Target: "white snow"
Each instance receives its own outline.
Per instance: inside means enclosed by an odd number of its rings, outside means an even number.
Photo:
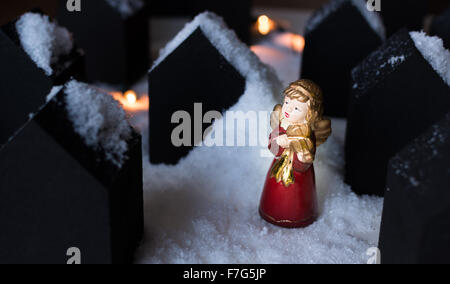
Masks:
[[[383,69],[384,68],[389,65],[390,65],[391,68],[394,68],[402,63],[406,61],[406,56],[402,55],[403,56],[393,56],[386,62],[381,65],[379,69]],[[377,75],[378,75],[382,72],[379,70],[377,71]],[[355,87],[354,85],[354,89],[358,88],[357,87],[357,83]]]
[[[321,211],[320,219],[308,228],[291,230],[275,227],[262,220],[258,214],[259,201],[266,175],[272,159],[259,157],[259,148],[197,148],[177,166],[155,166],[149,164],[148,157],[144,159],[146,238],[138,254],[138,263],[350,263],[367,263],[367,258],[365,254],[368,248],[377,247],[382,208],[382,199],[368,196],[357,197],[343,181],[343,145],[335,136],[320,148],[315,165]],[[235,108],[248,108],[240,103]],[[255,93],[249,96],[257,98],[259,94]],[[266,105],[273,108],[272,102]]]
[[[132,130],[126,119],[126,113],[117,101],[112,98],[112,96],[86,84],[75,81],[71,81],[65,85],[66,105],[69,119],[73,122],[74,130],[82,137],[87,146],[99,151],[104,151],[107,160],[110,161],[120,169],[127,158],[126,154],[128,147],[127,141],[131,138]]]
[[[73,48],[73,42],[72,37],[69,31],[53,22],[51,22],[48,16],[35,13],[26,13],[16,22],[16,27],[22,47],[39,68],[43,69],[48,76],[53,74],[52,64],[56,63],[60,56],[70,53]]]
[[[333,120],[333,135],[328,142],[319,148],[315,163],[321,215],[318,221],[308,228],[291,230],[275,227],[262,220],[258,214],[259,202],[266,176],[273,158],[261,157],[261,147],[196,147],[189,155],[174,166],[150,164],[148,154],[148,127],[143,128],[145,211],[145,239],[138,253],[138,263],[367,263],[366,250],[377,246],[383,200],[379,198],[365,196],[357,197],[343,181],[345,121]],[[180,33],[162,52],[158,64],[199,26],[218,49],[247,79],[246,91],[236,105],[232,107],[231,111],[271,111],[274,105],[280,102],[282,92],[279,81],[269,68],[264,65],[224,26],[222,21],[212,14],[208,13],[199,16]],[[215,128],[224,123],[219,120],[214,123]],[[206,138],[206,145],[212,138],[210,133]],[[249,132],[248,127],[239,131]],[[270,131],[268,121],[265,130]],[[227,137],[231,129],[226,129]]]
[[[145,5],[143,1],[141,0],[106,0],[107,3],[119,12],[122,16],[127,17],[132,15],[139,10]]]
[[[338,10],[344,3],[349,2],[356,7],[361,14],[374,31],[380,36],[383,40],[386,39],[386,31],[382,20],[379,14],[375,12],[372,12],[367,9],[367,2],[363,0],[331,0],[326,4],[312,16],[307,25],[306,29],[306,33],[309,33],[315,29],[331,14]]]
[[[390,58],[388,62],[392,67],[394,67],[399,64],[403,63],[406,59],[406,57],[404,56],[394,56]]]
[[[54,86],[50,92],[47,96],[46,98],[46,102],[48,102],[52,100],[63,88],[65,86]]]
[[[414,42],[417,48],[422,54],[426,60],[430,63],[433,68],[443,79],[450,87],[450,50],[445,49],[443,41],[441,38],[434,36],[435,37],[428,36],[423,32],[410,32],[410,35]]]

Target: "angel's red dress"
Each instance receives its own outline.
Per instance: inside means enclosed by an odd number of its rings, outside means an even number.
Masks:
[[[313,164],[305,164],[298,160],[297,155],[294,155],[293,168],[294,172],[295,182],[286,188],[282,181],[277,182],[276,178],[271,176],[271,170],[269,170],[261,199],[259,212],[262,218],[275,225],[288,228],[296,228],[305,227],[313,223],[317,219],[318,213],[317,196],[316,189],[314,168]],[[281,127],[273,131],[269,138],[269,148],[276,156],[271,168],[280,157],[285,149],[277,145],[276,141],[276,137],[286,134],[286,130]]]

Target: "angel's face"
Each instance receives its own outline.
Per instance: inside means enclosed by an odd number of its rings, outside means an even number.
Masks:
[[[298,124],[305,123],[309,107],[307,103],[303,103],[298,100],[294,99],[290,99],[290,98],[286,96],[284,102],[282,110],[282,115],[284,119],[288,122],[292,124]]]

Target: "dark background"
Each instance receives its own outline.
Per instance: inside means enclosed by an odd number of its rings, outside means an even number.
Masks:
[[[49,15],[54,16],[56,12],[58,0],[16,0],[12,1],[8,0],[3,0],[0,4],[0,25],[2,25],[17,17],[27,11],[38,6]],[[271,7],[275,7],[313,9],[319,7],[328,0],[254,0],[254,6]],[[429,0],[430,5],[429,10],[430,13],[434,13],[437,11],[441,11],[449,5],[449,0]],[[398,1],[396,0],[382,0],[385,1]]]

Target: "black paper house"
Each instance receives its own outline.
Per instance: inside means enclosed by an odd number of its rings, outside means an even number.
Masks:
[[[1,113],[0,128],[0,145],[3,145],[28,119],[27,115],[36,110],[36,107],[44,103],[46,95],[50,92],[52,85],[51,79],[47,77],[43,71],[37,67],[24,51],[18,47],[4,32],[0,30],[0,55],[2,64],[0,64],[0,76],[2,79],[0,82],[0,94],[2,101],[0,115]]]
[[[40,103],[33,98],[34,94],[9,98],[20,102],[29,100],[34,109],[32,115],[19,108],[16,113],[0,114],[2,126],[10,121],[16,126],[18,121],[23,122],[11,138],[0,141],[0,225],[2,229],[0,236],[0,263],[47,263],[66,264],[71,257],[69,248],[79,249],[81,263],[128,263],[132,261],[134,250],[142,237],[143,229],[142,157],[140,136],[134,132],[124,119],[126,113],[121,113],[117,104],[107,95],[103,95],[72,80],[64,89],[54,88],[48,98],[48,103]],[[2,101],[7,97],[4,93],[0,93]],[[92,122],[97,119],[101,123],[96,126]]]
[[[25,68],[37,68],[56,85],[64,84],[71,78],[82,80],[85,76],[85,69],[84,52],[76,46],[71,33],[65,28],[60,26],[54,21],[37,10],[36,11],[24,14],[16,20],[1,27],[1,36],[4,43],[2,46],[1,61],[2,63],[0,68],[4,68],[8,70],[15,67],[18,63],[14,61],[16,57],[9,57],[10,53],[21,53],[27,56],[32,61],[34,66],[28,65]],[[16,86],[22,84],[27,84],[27,81],[35,78],[26,78],[22,76],[13,76],[2,77],[2,84],[11,84],[11,86]],[[22,69],[23,72],[31,72],[30,70],[26,70]],[[12,49],[18,49],[19,51],[12,51]]]
[[[28,119],[27,115],[35,111],[37,107],[44,103],[47,95],[54,84],[64,84],[70,77],[79,78],[84,78],[84,58],[81,50],[77,49],[70,37],[68,31],[56,25],[48,18],[38,12],[25,14],[15,21],[0,28],[0,94],[2,98],[0,109],[2,116],[0,123],[0,145],[4,144]]]
[[[225,21],[228,26],[237,33],[238,37],[245,43],[250,44],[250,29],[252,20],[251,11],[253,0],[234,0],[222,1],[200,0],[188,0],[190,1],[178,0],[167,1],[161,0],[146,0],[149,6],[150,14],[158,16],[186,16],[193,17],[206,11],[214,12],[216,14],[224,18]]]
[[[384,195],[386,184],[386,172],[389,159],[444,115],[450,108],[450,82],[448,66],[439,62],[448,62],[448,51],[444,49],[441,39],[428,37],[423,33],[416,32],[408,33],[405,29],[394,36],[384,45],[353,70],[353,90],[350,105],[346,142],[346,181],[356,193],[363,194]]]
[[[450,6],[445,12],[433,19],[431,27],[431,34],[439,37],[443,39],[445,47],[450,50]]]
[[[384,203],[384,207],[379,246],[382,252],[382,262],[386,264],[421,264],[448,263],[448,256],[450,252],[450,198],[449,185],[450,163],[450,114],[446,114],[445,119],[434,125],[425,133],[411,143],[394,157],[389,164],[387,188]]]
[[[81,12],[69,12],[66,7],[67,0],[60,0],[57,20],[72,31],[76,40],[86,53],[86,65],[87,79],[92,82],[103,82],[115,85],[125,91],[133,84],[144,76],[148,70],[150,58],[149,39],[149,25],[147,9],[143,0],[105,0],[83,1]]]
[[[410,31],[419,30],[423,29],[425,17],[427,13],[428,9],[428,0],[390,0],[388,1],[381,1],[381,14],[387,31],[387,35],[390,36],[394,34],[400,30],[400,29],[405,28]]]
[[[176,112],[183,111],[190,115],[192,126],[191,146],[201,141],[203,137],[198,138],[194,133],[195,125],[195,103],[201,104],[202,112],[197,116],[212,110],[221,112],[235,104],[246,89],[246,79],[237,68],[239,58],[243,55],[252,58],[255,62],[259,62],[255,55],[241,42],[237,38],[215,14],[205,13],[200,15],[182,31],[175,38],[166,48],[149,73],[149,94],[151,105],[149,114],[150,124],[149,142],[150,146],[150,162],[155,163],[175,164],[193,148],[184,144],[180,146],[173,143],[172,138],[173,130],[179,125],[172,123],[172,117]],[[200,120],[200,127],[206,128]],[[227,57],[223,55],[228,52]]]
[[[347,117],[348,101],[350,92],[351,70],[373,51],[381,45],[385,37],[384,27],[381,20],[377,14],[368,11],[364,0],[332,0],[315,13],[307,25],[305,37],[306,44],[303,57],[301,74],[303,78],[308,78],[313,80],[321,86],[324,92],[324,106],[326,115],[341,117]]]

